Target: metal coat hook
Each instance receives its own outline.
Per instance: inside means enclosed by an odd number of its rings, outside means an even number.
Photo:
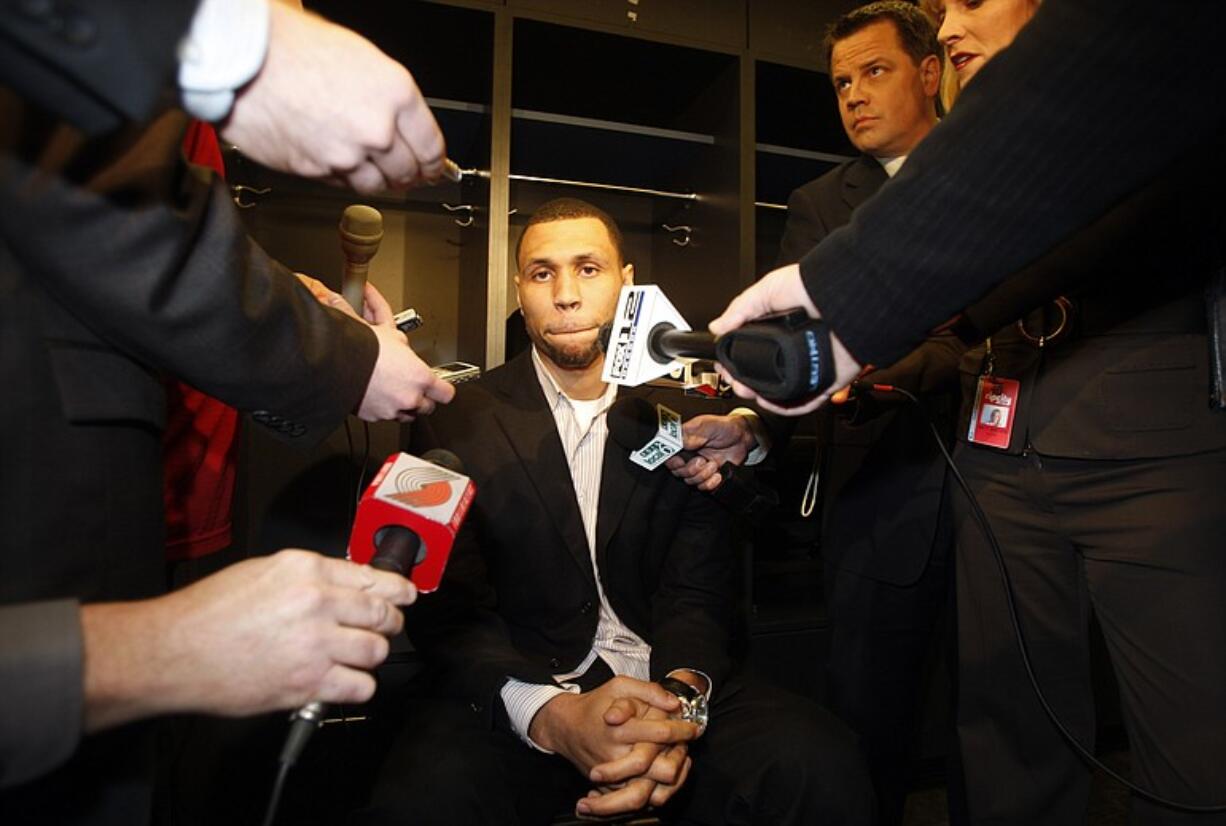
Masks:
[[[672,241],[676,246],[685,247],[691,244],[693,228],[688,225],[683,225],[673,226],[666,224],[661,224],[662,228],[666,231],[675,235],[678,233],[684,233],[682,238],[673,237]]]
[[[257,196],[263,196],[271,193],[271,187],[259,188],[238,184],[231,186],[232,199],[236,206],[241,209],[248,209],[256,206],[258,202],[258,198],[254,198],[249,201],[244,199],[244,195]]]
[[[457,226],[464,227],[469,227],[475,222],[474,207],[468,204],[452,205],[445,202],[441,204],[444,209],[451,213],[465,212],[467,216],[465,219],[457,218],[453,221]]]

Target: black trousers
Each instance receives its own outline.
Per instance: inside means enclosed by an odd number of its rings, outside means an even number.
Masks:
[[[879,822],[883,826],[902,824],[906,797],[910,788],[910,767],[926,668],[937,648],[946,648],[947,660],[953,660],[953,564],[952,541],[937,543],[919,580],[907,586],[892,585],[829,565],[825,568],[827,604],[831,622],[831,644],[825,679],[827,705],[859,735],[878,799]],[[947,766],[951,824],[963,823],[961,777],[956,745],[951,742]],[[955,740],[951,725],[948,739]]]
[[[1201,805],[1226,801],[1226,451],[1158,460],[1094,461],[1003,455],[961,444],[957,461],[985,511],[1005,554],[1028,647],[1040,685],[1059,716],[1086,746],[1093,748],[1095,730],[1087,625],[1090,610],[1097,616],[1120,687],[1122,707],[1132,749],[1132,775],[1138,783],[1164,796]],[[1023,670],[1007,613],[1001,579],[983,534],[971,520],[964,496],[954,495],[958,533],[957,595],[960,648],[960,702],[958,725],[973,823],[1060,826],[1085,823],[1091,771],[1063,740],[1038,703]],[[1148,824],[1226,824],[1226,815],[1188,815],[1133,798],[1132,822]]]
[[[873,794],[853,735],[832,715],[809,701],[762,685],[731,682],[717,691],[708,731],[690,748],[693,761],[690,778],[664,810],[672,822],[703,824],[755,824],[777,826],[817,824],[859,826],[873,823]],[[591,785],[565,758],[533,750],[505,727],[491,728],[465,704],[449,700],[424,700],[410,708],[399,736],[380,772],[370,806],[353,816],[351,824],[403,824],[407,826],[491,826],[495,824],[547,825],[560,813],[570,811]]]

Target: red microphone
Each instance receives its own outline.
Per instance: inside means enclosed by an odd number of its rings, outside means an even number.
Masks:
[[[466,515],[476,491],[474,483],[465,475],[459,459],[448,450],[431,450],[419,458],[401,452],[390,456],[376,475],[360,500],[349,544],[348,556],[351,561],[402,574],[414,582],[420,592],[429,593],[438,588],[456,535]]]

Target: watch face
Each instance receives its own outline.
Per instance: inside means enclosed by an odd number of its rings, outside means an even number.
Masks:
[[[695,724],[701,729],[705,729],[708,721],[708,707],[706,699],[703,695],[699,695],[689,700],[683,700],[683,710],[682,718]]]
[[[681,709],[675,716],[680,719],[693,723],[699,727],[700,731],[706,727],[708,720],[708,704],[705,695],[696,688],[676,678],[666,678],[661,681],[661,685],[677,696],[681,704]]]

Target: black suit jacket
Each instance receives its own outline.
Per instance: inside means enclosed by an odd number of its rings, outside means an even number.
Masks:
[[[1065,333],[1040,349],[1024,338],[1016,323],[1006,325],[991,336],[996,374],[1020,380],[1021,391],[1015,408],[1013,436],[1008,451],[1015,454],[1030,446],[1043,455],[1084,459],[1121,460],[1175,456],[1226,448],[1226,415],[1210,407],[1205,288],[1215,267],[1222,226],[1213,202],[1221,193],[1222,175],[1195,156],[1137,194],[1006,283],[1024,280],[1038,285],[1064,283],[1071,305]],[[973,400],[987,351],[981,345],[966,352],[959,361],[964,403]],[[1049,305],[1027,313],[1021,322],[1030,333],[1058,328],[1061,314]],[[964,438],[969,425],[970,405],[965,403],[958,431]]]
[[[1174,157],[1202,144],[1207,166],[1220,152],[1226,109],[1214,92],[1226,84],[1226,63],[1220,59],[1221,42],[1226,42],[1226,16],[1217,0],[1154,4],[1145,0],[1064,0],[1044,4],[1012,44],[979,72],[951,112],[914,151],[898,175],[850,223],[806,256],[801,267],[807,290],[839,336],[861,363],[891,364],[918,344],[931,330],[1159,174]],[[1145,54],[1146,71],[1135,71],[1137,55]],[[1168,115],[1182,113],[1177,126]]]
[[[795,263],[832,232],[848,223],[853,212],[876,193],[889,179],[882,165],[871,156],[863,155],[855,159],[845,162],[818,178],[794,190],[788,199],[788,215],[778,257],[778,266]]]
[[[50,0],[39,3],[13,2],[0,4],[0,83],[17,91],[21,96],[92,135],[118,128],[124,121],[137,122],[147,121],[159,105],[173,98],[177,67],[177,49],[190,24],[198,0],[161,0],[152,3],[139,0],[108,0],[104,2],[73,2]]]
[[[461,386],[454,402],[413,427],[412,451],[441,447],[456,452],[477,487],[475,502],[461,531],[439,590],[423,597],[408,612],[406,626],[412,640],[441,670],[446,689],[486,709],[501,708],[498,692],[507,678],[552,685],[552,675],[574,669],[590,651],[600,609],[596,582],[575,493],[559,435],[527,351],[473,383]],[[728,514],[710,498],[687,486],[665,470],[643,471],[611,437],[605,447],[596,537],[601,583],[618,617],[652,646],[650,669],[653,680],[680,666],[706,671],[718,687],[729,670],[728,643],[734,603]],[[648,398],[668,404],[675,393],[651,391]]]
[[[1222,216],[1216,200],[1224,185],[1223,174],[1196,154],[1175,164],[1160,180],[1153,182],[1007,280],[966,311],[959,325],[976,340],[990,334],[995,374],[1021,381],[1008,453],[1019,454],[1029,446],[1043,455],[1083,459],[1124,460],[1178,456],[1226,448],[1226,416],[1208,405],[1210,345],[1207,337],[1205,289],[1217,266]],[[965,440],[979,376],[986,368],[987,346],[968,346],[949,334],[934,336],[898,363],[873,375],[878,382],[900,384],[919,394],[961,379],[963,405],[956,433]],[[1016,319],[1032,334],[1057,331],[1065,314],[1050,300],[1061,295],[1070,302],[1062,333],[1040,348],[1022,336]]]
[[[945,469],[923,418],[910,409],[893,409],[860,423],[849,423],[842,415],[827,411],[819,417],[819,450],[824,451],[821,464],[822,553],[828,563],[845,570],[896,585],[910,585],[921,576],[935,543],[949,541],[941,516]],[[855,210],[870,199],[889,179],[880,162],[864,154],[794,191],[789,199],[788,219],[780,250],[779,265],[795,262],[832,232],[847,223]],[[925,409],[948,430],[956,403],[950,397],[950,386],[925,398]]]
[[[243,410],[260,410],[264,425],[305,444],[333,429],[362,398],[378,352],[370,329],[319,305],[288,271],[268,258],[246,235],[224,185],[189,171],[178,159],[184,119],[172,112],[146,130],[121,131],[91,142],[0,89],[0,386],[6,389],[0,425],[0,606],[24,605],[27,611],[54,599],[89,601],[133,599],[157,594],[165,583],[160,438],[165,402],[162,372],[173,374]],[[76,748],[81,717],[80,642],[74,614],[60,610],[56,644],[41,645],[27,660],[0,649],[0,695],[22,725],[2,729],[0,785],[5,787],[51,768]],[[139,822],[149,814],[149,777],[133,765],[140,753],[125,730],[85,739],[74,760],[42,780],[0,795],[2,822]]]

